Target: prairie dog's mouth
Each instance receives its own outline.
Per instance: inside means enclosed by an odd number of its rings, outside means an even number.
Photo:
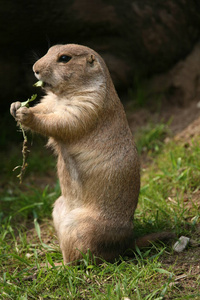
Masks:
[[[44,85],[43,81],[40,80],[38,81],[33,85],[36,87],[43,87],[43,83]]]
[[[41,80],[37,81],[34,85],[36,87],[46,88],[50,88],[53,86],[51,84]]]
[[[45,89],[48,88],[52,88],[53,86],[49,83],[47,81],[43,81],[41,78],[41,75],[36,73],[35,71],[34,74],[35,76],[38,80],[39,81],[35,83],[34,86],[39,87],[41,87]]]
[[[43,83],[42,87],[45,88],[51,88],[52,86],[50,83],[43,81]]]

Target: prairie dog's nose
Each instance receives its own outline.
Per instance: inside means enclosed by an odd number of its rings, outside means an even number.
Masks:
[[[33,66],[33,73],[34,71],[35,75],[39,75],[40,71],[39,72],[39,67],[37,65],[37,61]]]

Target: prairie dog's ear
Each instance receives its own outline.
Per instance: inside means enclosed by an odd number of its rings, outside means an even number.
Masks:
[[[95,60],[95,55],[91,54],[89,54],[86,59],[87,59],[87,63],[88,61],[90,64],[94,64],[93,63],[96,59]]]

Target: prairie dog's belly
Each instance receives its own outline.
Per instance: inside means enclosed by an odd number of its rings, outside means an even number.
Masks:
[[[82,201],[82,184],[78,170],[78,169],[74,160],[68,155],[67,151],[62,151],[62,155],[61,153],[59,153],[57,163],[57,171],[60,184],[61,191],[66,200],[66,204],[69,210],[73,209],[80,206],[80,204]]]
[[[104,149],[84,147],[80,145],[75,146],[68,149],[63,146],[62,155],[58,155],[58,173],[62,194],[66,199],[67,206],[70,210],[83,206],[85,207],[96,206],[97,211],[107,218],[115,218],[119,217],[122,221],[133,214],[136,204],[137,204],[133,198],[134,187],[135,183],[134,172],[134,168],[132,168],[133,158],[126,150],[121,149],[110,151]],[[121,158],[120,160],[118,151],[121,151]],[[112,215],[109,213],[112,209]]]

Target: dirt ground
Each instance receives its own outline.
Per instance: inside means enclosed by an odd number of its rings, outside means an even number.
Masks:
[[[133,133],[143,126],[150,122],[154,123],[165,122],[171,121],[169,126],[172,132],[172,135],[176,136],[177,139],[184,139],[188,141],[190,139],[194,136],[200,135],[200,99],[191,102],[186,105],[182,106],[175,104],[163,104],[159,109],[148,107],[135,110],[129,111],[129,104],[125,105],[125,110],[127,111],[127,115],[130,127]]]

